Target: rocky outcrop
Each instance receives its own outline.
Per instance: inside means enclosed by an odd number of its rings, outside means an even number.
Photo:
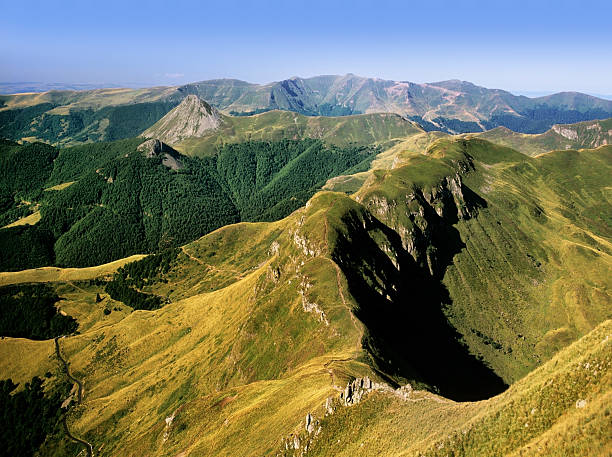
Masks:
[[[209,132],[218,128],[222,122],[222,118],[219,112],[204,101],[195,95],[188,95],[182,102],[141,135],[147,138],[157,138],[171,145],[177,144],[186,138],[193,137],[201,137],[205,135]]]
[[[408,384],[395,389],[387,384],[373,381],[368,376],[361,378],[357,378],[349,382],[338,398],[328,397],[325,404],[325,417],[335,414],[338,408],[348,407],[359,404],[366,396],[372,392],[380,392],[395,396],[405,401],[421,401],[425,399],[436,401],[445,401],[433,396],[428,395],[424,397],[422,396],[416,399],[411,399],[412,386]],[[306,416],[304,424],[304,429],[297,433],[292,434],[287,437],[281,439],[280,452],[276,453],[276,457],[301,457],[306,456],[313,442],[320,435],[324,423],[309,412]]]
[[[406,194],[403,200],[397,201],[390,201],[380,195],[374,195],[367,197],[363,203],[377,219],[383,222],[400,236],[402,247],[419,264],[427,267],[431,276],[439,276],[447,259],[444,253],[445,249],[440,248],[439,244],[446,244],[449,239],[448,231],[457,221],[470,219],[476,214],[479,208],[486,206],[486,202],[469,189],[463,185],[460,171],[444,178],[436,185],[427,190],[419,187],[413,187],[411,191]],[[389,257],[393,263],[397,264],[396,255]],[[382,246],[383,251],[390,251],[386,247]]]
[[[143,153],[146,158],[152,158],[161,157],[163,165],[174,170],[182,169],[183,165],[180,159],[180,153],[158,139],[151,139],[144,142],[137,147],[137,151]]]
[[[558,125],[554,125],[552,128],[553,131],[558,134],[565,138],[572,140],[577,140],[578,138],[578,134],[575,130],[565,127]]]
[[[317,318],[321,322],[327,326],[329,326],[329,322],[325,313],[318,304],[310,301],[308,297],[308,290],[313,286],[306,277],[303,277],[298,289],[298,293],[299,293],[301,297],[303,310],[308,313],[313,313]]]

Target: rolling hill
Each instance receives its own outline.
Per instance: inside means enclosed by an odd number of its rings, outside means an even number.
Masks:
[[[531,135],[516,133],[503,127],[496,128],[478,135],[480,137],[496,143],[508,146],[532,156],[554,150],[589,148],[596,148],[603,145],[612,144],[612,119],[591,121],[572,124],[555,125],[549,130],[543,134]]]
[[[154,252],[186,243],[224,225],[241,221],[275,220],[284,217],[304,204],[330,177],[367,170],[380,148],[375,146],[349,144],[338,146],[314,139],[267,141],[246,141],[219,146],[213,156],[198,158],[185,156],[157,139],[134,138],[107,143],[96,143],[62,149],[39,143],[21,145],[7,141],[0,145],[0,194],[2,198],[0,240],[0,269],[5,271],[53,265],[69,267],[90,266],[113,261],[130,255]],[[418,131],[408,122],[409,130]]]
[[[220,115],[215,115],[214,128],[203,129],[199,132],[194,132],[191,126],[194,120],[176,122],[187,118],[185,104],[186,100],[201,104],[207,103],[191,94],[183,102],[141,135],[146,138],[160,138],[184,154],[192,156],[214,156],[224,145],[256,141],[273,141],[309,139],[317,139],[334,146],[343,147],[351,145],[377,145],[388,147],[400,139],[423,132],[418,125],[395,114],[380,113],[376,114],[335,117],[307,116],[287,111],[274,110],[251,116],[240,117]],[[209,116],[206,112],[192,118],[203,118],[202,123],[207,124]],[[182,132],[176,135],[171,125],[179,125]]]
[[[356,193],[321,191],[280,221],[229,224],[181,247],[124,264],[111,276],[114,266],[77,272],[57,270],[5,273],[1,278],[4,285],[43,281],[56,291],[58,309],[77,320],[79,333],[59,340],[58,345],[74,376],[85,384],[85,397],[66,414],[69,432],[92,445],[96,455],[448,455],[606,455],[612,443],[609,436],[612,237],[611,203],[612,147],[556,151],[532,157],[480,138],[465,138],[421,131],[384,151],[367,167]],[[60,363],[53,358],[54,342],[7,338],[0,340],[0,369],[19,384],[49,372],[44,385],[50,390],[65,378]],[[282,173],[233,174],[243,142],[224,146],[230,160],[216,171],[225,179],[235,202],[249,202],[254,189],[266,189]],[[51,432],[40,451],[44,455],[76,454],[81,447]],[[126,298],[140,294],[159,298],[159,308],[134,310]],[[311,140],[288,140],[281,150],[319,144]],[[248,143],[249,156],[269,160],[274,157]],[[57,159],[49,167],[57,174]]]
[[[451,133],[478,132],[502,126],[521,133],[543,133],[555,124],[571,123],[612,117],[612,101],[570,92],[535,98],[514,95],[503,90],[483,88],[467,82],[454,80],[420,84],[404,81],[390,81],[347,74],[342,76],[320,76],[309,78],[294,78],[262,85],[229,79],[202,81],[181,86],[134,89],[100,89],[84,91],[53,91],[37,94],[0,95],[0,136],[12,140],[41,140],[58,145],[69,145],[95,141],[109,141],[137,136],[160,119],[189,95],[196,95],[226,115],[243,116],[274,110],[290,111],[310,116],[338,116],[375,113],[394,113],[417,122],[427,130],[439,130]]]

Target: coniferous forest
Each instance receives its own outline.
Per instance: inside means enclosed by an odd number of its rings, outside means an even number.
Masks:
[[[7,141],[0,143],[0,173],[1,219],[7,224],[34,211],[40,211],[39,223],[1,229],[0,270],[8,271],[50,265],[78,267],[96,265],[134,254],[157,252],[192,241],[217,228],[241,221],[269,221],[282,218],[301,206],[332,176],[367,169],[377,151],[375,147],[353,146],[335,147],[314,139],[240,143],[221,146],[215,157],[193,158],[180,155],[181,168],[175,170],[163,165],[163,157],[147,157],[135,148],[144,140],[138,138],[106,143],[88,144],[62,149],[39,143],[20,145]],[[63,183],[66,187],[52,188]]]

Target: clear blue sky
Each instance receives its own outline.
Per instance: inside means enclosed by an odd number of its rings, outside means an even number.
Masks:
[[[427,82],[456,78],[471,81],[480,85],[518,91],[550,91],[573,90],[612,95],[612,2],[583,0],[529,1],[448,1],[444,0],[398,1],[320,1],[316,0],[256,1],[219,0],[215,1],[64,1],[0,0],[0,82],[32,81],[36,82],[174,84],[214,78],[229,77],[262,83],[297,76],[352,73],[379,78]]]

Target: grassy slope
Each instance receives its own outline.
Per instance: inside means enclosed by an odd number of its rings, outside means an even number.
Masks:
[[[111,89],[100,89],[84,91],[52,91],[41,93],[34,93],[0,96],[0,101],[4,102],[2,109],[22,108],[44,103],[50,103],[62,106],[53,110],[50,114],[66,114],[72,109],[79,109],[92,108],[97,109],[108,106],[113,106],[131,103],[143,103],[156,101],[170,97],[176,93],[176,87],[155,87],[154,88],[132,89],[123,88]]]
[[[99,455],[179,455],[276,455],[281,438],[303,428],[303,419],[309,410],[322,418],[325,399],[336,394],[350,378],[370,373],[360,344],[364,328],[349,310],[358,306],[341,269],[330,259],[347,227],[347,216],[356,215],[360,225],[368,219],[364,207],[345,195],[323,192],[286,219],[274,223],[240,224],[224,227],[185,247],[164,281],[149,287],[174,301],[155,312],[114,310],[105,322],[101,310],[107,305],[94,303],[96,289],[62,285],[71,313],[80,321],[82,334],[63,340],[63,350],[75,374],[85,380],[85,402],[70,421],[72,431],[95,443]],[[554,153],[534,160],[475,139],[467,146],[476,170],[465,174],[464,183],[488,201],[475,217],[455,224],[466,245],[442,276],[454,302],[447,313],[470,347],[507,379],[515,380],[606,318],[609,309],[610,235],[604,219],[610,204],[602,167],[609,167],[610,147],[593,151]],[[485,445],[509,453],[533,439],[563,447],[555,437],[575,433],[592,412],[590,436],[600,438],[575,442],[594,449],[607,438],[601,435],[607,420],[597,405],[609,404],[609,345],[595,346],[611,331],[609,322],[498,397],[484,402],[459,404],[436,401],[431,394],[415,393],[414,402],[404,403],[375,393],[358,406],[332,416],[311,450],[322,455],[348,453],[368,455],[379,449],[389,456],[409,450],[425,450],[437,440],[448,440],[444,446],[466,447],[468,456],[482,454]],[[430,191],[465,158],[464,143],[443,139],[434,144],[425,156],[409,149],[397,155],[403,166],[372,174],[357,198],[375,214],[397,230],[396,221],[407,224],[398,205],[393,221],[377,211],[373,196],[401,202],[416,184]],[[19,367],[7,365],[3,372],[25,372],[44,356],[37,350],[25,356]],[[511,356],[465,330],[471,327],[503,345],[514,344]],[[524,416],[534,408],[545,411],[535,428],[524,427]],[[591,370],[597,360],[598,374],[588,378],[575,368],[588,360]],[[0,351],[13,351],[27,342],[2,340]],[[453,432],[469,426],[466,441],[458,444]],[[577,399],[585,397],[588,407],[570,414]],[[469,273],[470,296],[457,278]],[[367,231],[382,246],[381,229]],[[510,313],[511,323],[497,319],[501,310]],[[503,441],[507,429],[517,437],[514,442]],[[498,269],[498,276],[482,272],[484,266]],[[539,341],[544,344],[535,348],[539,361],[528,358]],[[556,306],[569,310],[565,315],[553,312]],[[555,316],[559,321],[544,321],[541,316]],[[574,285],[564,290],[569,275]],[[551,329],[553,338],[541,338]],[[564,325],[571,330],[558,336]],[[514,341],[520,331],[525,340]],[[170,426],[164,419],[173,416]]]
[[[572,124],[559,125],[541,134],[526,134],[516,133],[504,127],[499,127],[477,135],[478,137],[483,138],[495,143],[511,147],[524,153],[533,156],[553,150],[575,149],[582,148],[593,148],[603,145],[612,143],[612,119],[591,121]]]
[[[31,214],[27,216],[21,218],[11,223],[6,225],[1,228],[9,228],[24,225],[34,225],[40,221],[41,217],[40,211],[36,211]]]
[[[599,322],[610,317],[612,256],[609,179],[612,166],[612,148],[608,146],[590,151],[562,151],[531,159],[512,150],[479,140],[468,141],[442,139],[432,145],[425,156],[406,152],[408,166],[373,173],[356,197],[397,232],[406,234],[433,221],[414,221],[408,216],[420,210],[405,203],[407,191],[415,182],[426,189],[451,172],[466,155],[472,156],[475,170],[464,175],[463,184],[485,200],[485,207],[479,209],[477,217],[465,218],[455,225],[464,246],[457,251],[448,267],[442,270],[442,281],[450,296],[445,313],[473,352],[484,358],[506,382],[514,382],[566,344],[589,331]]]
[[[357,192],[373,172],[373,170],[383,169],[387,170],[396,168],[406,163],[412,155],[424,153],[431,143],[440,138],[445,138],[450,136],[442,132],[421,132],[399,139],[398,142],[382,152],[374,159],[371,165],[370,170],[349,175],[343,175],[329,179],[323,188],[325,190],[349,193],[353,193]]]
[[[358,346],[360,334],[347,309],[339,305],[338,278],[333,263],[322,258],[309,258],[299,253],[288,231],[297,228],[301,215],[297,214],[276,224],[241,224],[224,228],[187,247],[188,256],[178,268],[202,269],[204,261],[216,270],[241,268],[234,257],[215,259],[219,238],[240,239],[243,248],[255,257],[246,267],[246,277],[231,279],[226,287],[207,293],[194,295],[175,302],[154,313],[136,312],[114,326],[89,332],[66,343],[65,350],[78,372],[83,373],[89,394],[83,414],[76,424],[100,443],[105,442],[105,453],[126,445],[117,435],[98,435],[94,430],[121,429],[120,434],[131,442],[129,452],[137,453],[158,445],[160,451],[174,445],[161,443],[157,432],[163,433],[163,420],[184,403],[192,400],[213,406],[222,398],[241,394],[233,403],[234,408],[247,408],[249,421],[253,421],[253,410],[260,402],[272,404],[266,408],[278,408],[278,398],[272,395],[271,386],[290,397],[303,382],[312,383],[314,390],[302,390],[303,399],[295,399],[284,406],[289,417],[296,418],[301,412],[291,410],[303,401],[314,406],[333,392],[328,371],[323,365],[334,358],[345,359],[353,357]],[[311,277],[314,284],[307,292],[309,299],[317,302],[326,313],[330,326],[318,320],[317,314],[304,312],[298,291],[305,277]],[[263,440],[260,429],[255,432],[259,453],[276,445],[277,436],[271,433]],[[181,416],[189,425],[187,433],[192,437],[196,426],[211,426],[209,422],[201,423],[198,416]],[[228,443],[215,439],[209,446],[246,446],[248,441]],[[268,250],[273,241],[279,242],[279,255],[269,255]],[[275,420],[267,421],[271,430],[286,420],[279,414]],[[316,206],[310,212],[304,224],[321,216]],[[175,446],[185,446],[190,440],[181,439]],[[280,279],[276,283],[273,271],[280,271]],[[151,429],[155,431],[142,438],[142,432]],[[237,419],[233,433],[241,429]],[[288,432],[292,419],[283,426]]]
[[[36,282],[82,281],[96,278],[102,276],[106,276],[111,274],[119,268],[127,263],[141,259],[144,255],[134,255],[129,257],[94,267],[78,268],[68,268],[44,267],[13,272],[0,272],[0,286],[3,285]]]
[[[333,415],[323,418],[320,435],[313,440],[307,454],[314,456],[361,456],[378,455],[384,449],[384,455],[405,456],[463,456],[542,455],[559,456],[608,455],[612,447],[609,434],[611,398],[610,389],[612,381],[611,365],[612,321],[606,321],[580,340],[562,351],[551,360],[516,383],[506,393],[485,401],[467,404],[449,402],[434,396],[423,396],[415,393],[407,400],[380,393],[371,394],[356,406],[341,408]]]
[[[413,123],[393,114],[378,114],[335,117],[308,117],[292,112],[276,110],[252,116],[234,117],[224,116],[222,127],[201,138],[188,138],[173,146],[182,153],[194,156],[213,155],[222,143],[237,143],[247,141],[277,141],[285,139],[318,138],[332,144],[342,146],[350,143],[367,144],[382,144],[421,132]]]
[[[601,320],[612,317],[611,309],[612,227],[609,210],[612,200],[608,187],[612,164],[612,148],[581,152],[567,151],[543,156],[533,161],[521,158],[513,163],[486,160],[481,162],[482,178],[477,175],[464,181],[483,196],[489,205],[477,217],[457,227],[467,247],[458,254],[443,281],[453,296],[453,305],[449,312],[451,320],[464,336],[466,342],[485,358],[508,381],[514,382],[569,342],[586,333]],[[485,336],[477,335],[476,328]]]

